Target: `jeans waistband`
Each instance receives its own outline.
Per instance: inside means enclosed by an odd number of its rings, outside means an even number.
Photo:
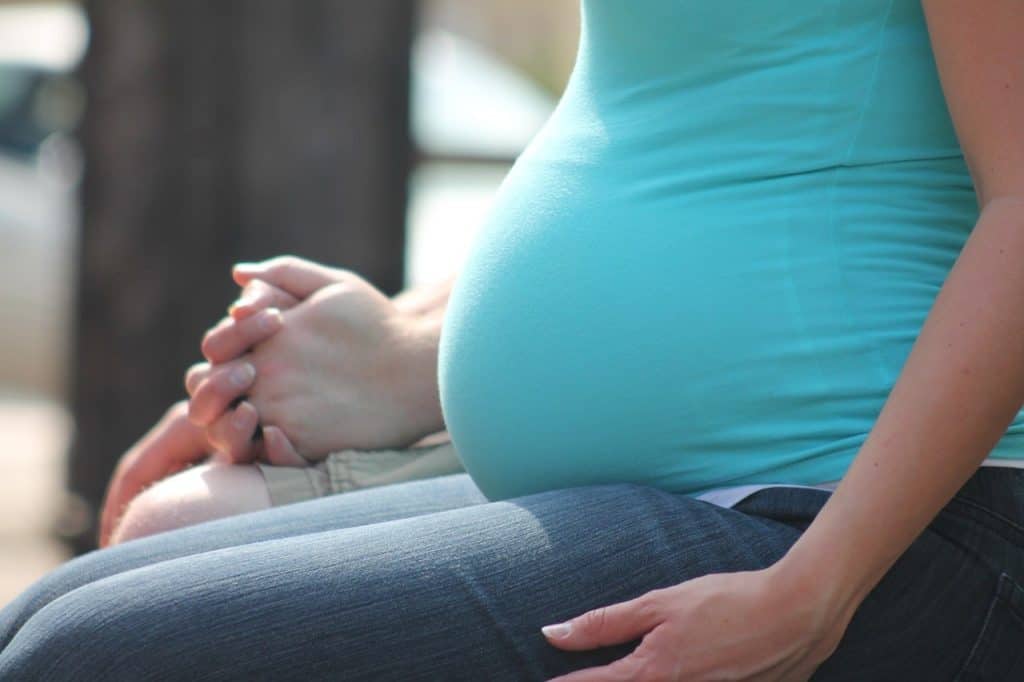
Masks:
[[[965,483],[950,502],[950,508],[960,512],[965,512],[974,519],[991,527],[1009,540],[1024,548],[1024,469],[1004,467],[981,467]]]
[[[1009,540],[1024,547],[1024,469],[1001,467],[980,467],[965,483],[950,502],[950,508],[963,512],[975,519],[992,527]],[[737,503],[733,509],[785,522],[799,527],[806,527],[829,499],[830,491],[808,487],[771,487],[757,492]]]

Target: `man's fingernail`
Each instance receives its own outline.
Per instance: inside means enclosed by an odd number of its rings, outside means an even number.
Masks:
[[[232,416],[231,420],[232,426],[238,430],[244,430],[248,425],[249,419],[246,411],[236,409]]]
[[[252,297],[242,297],[233,303],[229,308],[229,312],[232,312],[238,308],[253,305],[256,301],[256,299]]]
[[[559,639],[567,637],[571,631],[571,623],[562,623],[542,627],[542,631],[545,636],[552,638]]]
[[[237,263],[234,267],[236,271],[241,271],[243,272],[248,271],[250,272],[255,270],[259,267],[256,263],[244,262],[242,263]]]
[[[255,370],[254,366],[248,363],[245,363],[232,369],[230,373],[229,379],[234,386],[241,388],[248,386],[252,382],[255,377]]]
[[[280,310],[273,308],[269,308],[259,320],[258,324],[262,331],[269,331],[278,327],[283,320]]]

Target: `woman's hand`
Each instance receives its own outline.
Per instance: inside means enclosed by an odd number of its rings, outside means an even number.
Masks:
[[[757,571],[706,575],[669,588],[652,591],[636,599],[588,612],[567,622],[543,628],[549,643],[564,650],[585,650],[643,639],[631,654],[607,666],[587,669],[557,678],[558,682],[589,682],[629,680],[659,680],[700,681],[705,680],[804,681],[836,650],[854,610],[834,608],[822,590],[789,580],[775,567]]]
[[[273,310],[243,314],[247,307],[235,304],[232,319],[219,325],[204,339],[203,352],[216,365],[199,365],[190,371],[187,382],[191,396],[190,415],[195,423],[212,430],[226,418],[230,406],[244,396],[246,400],[238,409],[253,410],[265,428],[266,448],[290,439],[295,452],[314,459],[340,449],[403,447],[443,427],[436,382],[436,365],[440,320],[423,318],[400,311],[390,299],[356,274],[291,259],[277,260],[235,271],[237,281],[247,284],[257,278],[303,302],[277,317]],[[243,444],[237,433],[228,432],[225,438]]]

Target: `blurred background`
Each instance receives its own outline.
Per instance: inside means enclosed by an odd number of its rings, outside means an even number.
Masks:
[[[116,460],[182,393],[182,371],[198,358],[198,340],[237,295],[229,274],[231,263],[290,253],[356,270],[390,295],[407,286],[443,279],[457,270],[499,184],[515,158],[548,117],[571,70],[578,33],[577,0],[309,0],[284,4],[275,0],[0,2],[0,607],[53,566],[94,546],[96,510]]]

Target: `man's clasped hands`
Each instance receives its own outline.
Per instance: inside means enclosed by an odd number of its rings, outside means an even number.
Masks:
[[[310,466],[332,452],[348,448],[369,449],[406,447],[443,428],[436,378],[437,347],[443,306],[414,296],[388,297],[357,274],[293,257],[280,257],[260,263],[236,265],[232,275],[242,291],[225,318],[207,332],[200,346],[206,361],[189,368],[184,379],[190,400],[173,405],[161,421],[121,459],[109,486],[101,517],[100,542],[109,545],[123,513],[139,494],[173,474],[208,460],[222,464],[264,463],[292,467]]]

